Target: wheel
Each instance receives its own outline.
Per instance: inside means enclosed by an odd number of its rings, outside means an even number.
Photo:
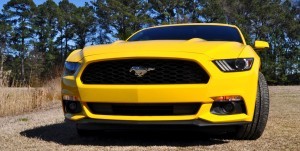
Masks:
[[[236,139],[245,140],[255,140],[259,138],[262,134],[264,130],[267,123],[269,111],[269,92],[267,84],[265,78],[262,73],[259,73],[258,87],[256,101],[254,115],[252,123],[247,124],[242,126],[238,128],[236,135]]]

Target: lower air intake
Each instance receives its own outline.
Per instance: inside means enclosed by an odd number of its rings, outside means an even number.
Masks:
[[[87,103],[88,106],[90,110],[93,114],[112,115],[120,115],[141,116],[157,116],[178,115],[193,115],[197,113],[200,108],[201,104],[197,103],[181,103],[171,104],[167,103],[159,104],[122,104],[102,103]]]

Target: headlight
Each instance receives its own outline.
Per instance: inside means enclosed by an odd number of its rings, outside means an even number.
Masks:
[[[230,72],[243,71],[250,70],[253,64],[254,59],[252,58],[240,58],[236,59],[229,59],[219,60],[215,60],[213,61],[218,68],[222,71],[226,72]]]
[[[81,63],[73,62],[65,62],[64,71],[64,75],[66,76],[70,75],[74,75],[78,68],[79,68],[80,64]]]

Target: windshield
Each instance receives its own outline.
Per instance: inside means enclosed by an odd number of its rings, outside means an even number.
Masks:
[[[128,41],[135,41],[156,40],[188,40],[194,38],[200,38],[209,41],[231,41],[243,43],[243,42],[238,30],[236,28],[227,26],[204,25],[186,25],[184,26],[168,26],[153,28],[146,29],[139,32],[134,35],[127,40]]]

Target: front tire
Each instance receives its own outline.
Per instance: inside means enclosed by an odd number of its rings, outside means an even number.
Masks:
[[[267,123],[269,111],[269,92],[267,84],[265,78],[262,73],[259,73],[258,87],[256,101],[254,115],[252,123],[247,124],[240,127],[239,127],[237,131],[236,138],[242,140],[255,140],[259,138],[263,133],[264,130]]]

